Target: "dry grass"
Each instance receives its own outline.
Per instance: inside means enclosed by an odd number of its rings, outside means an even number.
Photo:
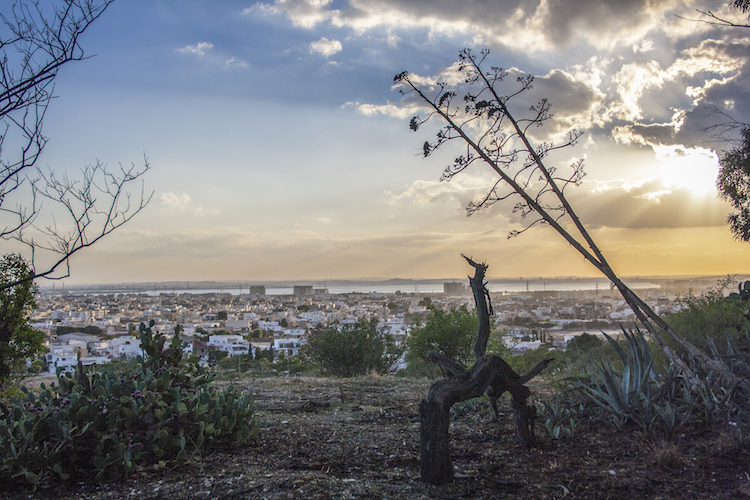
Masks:
[[[74,481],[39,492],[34,496],[64,499],[202,498],[283,499],[302,498],[319,499],[342,498],[401,499],[405,498],[620,499],[707,499],[742,498],[748,489],[750,465],[747,449],[739,445],[729,446],[730,435],[708,429],[686,429],[670,443],[648,443],[636,428],[617,429],[597,422],[581,422],[573,436],[551,441],[540,422],[536,423],[540,446],[530,451],[519,450],[514,442],[512,413],[506,400],[502,403],[500,423],[491,422],[486,399],[456,412],[451,427],[453,458],[457,481],[437,488],[420,482],[418,406],[431,381],[376,377],[350,379],[264,378],[237,380],[234,385],[254,394],[261,435],[251,447],[216,451],[205,458],[198,468],[144,473],[116,482],[100,484],[80,484]],[[13,499],[28,498],[28,492],[3,490],[0,484],[0,495]]]

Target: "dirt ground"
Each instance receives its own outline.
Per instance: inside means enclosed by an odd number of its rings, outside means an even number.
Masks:
[[[139,475],[125,481],[98,484],[71,482],[36,492],[0,491],[0,498],[106,499],[185,499],[189,498],[248,499],[495,499],[727,499],[750,498],[750,453],[720,429],[687,429],[670,443],[648,440],[636,429],[617,430],[613,426],[587,422],[577,428],[573,436],[551,441],[541,421],[537,423],[538,447],[529,451],[520,450],[514,442],[512,412],[506,399],[502,404],[500,422],[492,422],[486,400],[458,404],[451,426],[452,454],[457,479],[451,485],[431,486],[420,482],[418,406],[431,382],[382,377],[354,379],[282,378],[248,379],[234,384],[254,393],[260,436],[251,447],[215,452],[205,457],[201,466]],[[542,393],[542,386],[531,384],[532,389]]]

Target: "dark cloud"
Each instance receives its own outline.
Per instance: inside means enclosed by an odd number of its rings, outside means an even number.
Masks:
[[[554,44],[568,44],[573,39],[584,34],[589,37],[610,39],[616,35],[625,36],[653,23],[655,17],[663,17],[662,12],[676,4],[673,0],[579,0],[575,1],[563,0],[548,0],[548,8],[542,11],[545,36]]]
[[[551,105],[551,112],[554,118],[545,126],[546,134],[551,135],[566,133],[573,128],[583,129],[592,127],[600,114],[606,96],[590,83],[576,79],[572,74],[556,69],[546,75],[535,78],[533,91],[531,95],[537,98],[546,98]],[[543,130],[536,130],[532,132],[537,136]],[[544,141],[550,138],[545,136]]]
[[[351,0],[338,11],[339,22],[355,25],[372,22],[372,18],[387,13],[398,16],[400,21],[421,22],[428,25],[435,21],[446,23],[467,22],[476,32],[499,38],[510,30],[519,29],[535,31],[550,45],[556,46],[569,44],[584,36],[594,42],[602,38],[609,40],[619,37],[629,38],[646,30],[657,19],[662,19],[667,11],[677,6],[688,12],[694,10],[684,3],[673,0],[552,0],[545,1],[493,0],[466,0],[459,2],[452,0]],[[505,42],[512,48],[513,40]],[[305,12],[310,11],[306,3]]]
[[[632,141],[652,145],[675,145],[713,147],[721,148],[727,124],[750,122],[750,80],[747,76],[750,57],[750,44],[745,40],[706,40],[694,49],[685,50],[683,59],[675,63],[669,71],[673,79],[665,82],[640,99],[640,104],[649,123],[638,122],[625,126]]]
[[[670,123],[665,124],[636,124],[624,126],[619,129],[619,138],[627,142],[632,141],[650,145],[672,145],[676,144],[675,139],[675,127]]]

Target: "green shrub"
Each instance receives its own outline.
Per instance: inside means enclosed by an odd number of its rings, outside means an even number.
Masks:
[[[733,293],[728,297],[724,297],[724,289],[729,285],[729,280],[722,280],[712,289],[698,297],[689,296],[681,300],[683,309],[675,313],[665,315],[665,319],[674,330],[686,339],[705,350],[709,350],[711,341],[724,343],[728,334],[734,340],[739,339],[750,326],[750,320],[747,315],[748,311],[747,293],[741,283],[739,288],[740,293]]]
[[[546,359],[552,358],[553,360],[548,369],[542,372],[542,376],[546,376],[557,371],[561,365],[562,353],[554,350],[551,343],[543,343],[536,349],[528,350],[521,354],[505,358],[513,370],[520,374],[524,374],[530,370],[540,362]]]
[[[537,413],[545,417],[544,425],[551,439],[556,440],[564,436],[571,437],[575,434],[577,414],[571,408],[571,402],[559,394],[550,400],[544,400],[537,404]]]
[[[618,363],[613,363],[605,357],[598,361],[592,359],[587,376],[579,378],[575,387],[585,402],[589,403],[588,413],[621,427],[627,423],[638,424],[646,433],[659,432],[669,441],[680,427],[689,423],[715,425],[718,421],[726,424],[731,421],[741,434],[750,429],[750,396],[737,387],[733,388],[709,367],[690,358],[674,358],[668,363],[660,363],[651,345],[639,330],[632,332],[623,331],[623,339],[619,341],[607,336],[607,341],[617,354]],[[721,356],[714,350],[715,359],[723,358],[731,360],[728,366],[737,376],[746,377],[750,371],[750,357],[739,352],[734,342],[729,340],[726,355]]]
[[[44,345],[44,334],[33,329],[30,324],[31,316],[36,307],[35,298],[38,288],[30,278],[34,275],[32,267],[18,254],[7,254],[0,257],[0,285],[13,285],[6,288],[0,288],[0,392],[13,385],[26,374],[26,359],[34,358],[46,352]]]
[[[586,333],[585,332],[580,335],[576,336],[572,339],[570,341],[567,346],[567,350],[578,353],[583,354],[594,349],[600,348],[603,344],[602,339],[595,335]]]
[[[646,433],[658,434],[665,440],[671,440],[680,428],[687,425],[697,425],[703,428],[734,428],[739,442],[746,442],[750,427],[750,393],[740,384],[724,378],[712,363],[721,363],[740,380],[750,380],[750,355],[746,352],[750,342],[750,329],[748,325],[748,304],[750,300],[750,284],[740,284],[738,292],[724,298],[725,280],[708,293],[683,300],[684,309],[667,317],[668,321],[678,333],[705,350],[712,362],[700,361],[686,354],[680,355],[678,349],[659,349],[639,331],[624,331],[619,340],[606,336],[606,344],[586,349],[567,349],[559,380],[565,395],[564,405],[545,404],[539,408],[553,437],[561,435],[569,421],[592,418],[612,422],[619,427],[629,424],[639,425]]]
[[[323,373],[334,376],[349,377],[368,374],[372,372],[383,374],[391,370],[403,351],[401,347],[397,345],[393,337],[378,326],[377,320],[368,320],[361,317],[355,324],[342,324],[338,323],[314,330],[308,336],[306,350],[310,357],[320,368]]]
[[[470,311],[465,305],[445,311],[438,308],[432,309],[426,318],[422,319],[412,328],[407,342],[408,348],[406,356],[409,375],[435,375],[440,373],[436,366],[428,360],[428,353],[432,350],[440,353],[464,366],[472,364],[474,359],[473,349],[478,329],[478,317],[475,311]]]
[[[146,355],[131,363],[122,363],[100,370],[85,368],[80,363],[76,372],[58,377],[59,386],[42,387],[38,396],[24,389],[21,397],[13,398],[6,413],[0,417],[0,483],[25,480],[34,486],[91,474],[97,478],[122,477],[146,468],[159,469],[168,465],[197,463],[206,451],[219,445],[246,444],[257,435],[250,397],[232,389],[217,391],[209,385],[213,378],[213,373],[196,364],[183,360],[177,332],[166,349],[165,338],[141,324],[141,344]]]

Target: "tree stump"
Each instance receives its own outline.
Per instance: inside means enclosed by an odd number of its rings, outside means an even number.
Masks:
[[[484,355],[470,370],[436,381],[430,388],[427,395],[420,405],[421,478],[425,482],[432,484],[444,484],[453,480],[453,469],[450,451],[450,437],[449,433],[450,409],[455,403],[480,396],[491,387],[494,394],[499,395],[506,391],[511,393],[515,415],[514,419],[517,441],[522,448],[533,446],[535,440],[533,427],[536,414],[535,409],[526,403],[531,392],[524,384],[543,370],[552,359],[543,360],[527,374],[520,376],[500,357],[492,355]],[[436,352],[431,358],[439,357]]]
[[[470,258],[463,256],[476,269],[475,276],[470,278],[479,317],[479,327],[475,349],[476,363],[468,370],[441,354],[433,351],[429,352],[429,359],[440,366],[446,378],[436,381],[430,388],[420,407],[421,478],[423,482],[439,485],[451,482],[454,478],[450,449],[450,409],[455,403],[478,397],[486,392],[495,399],[507,390],[511,394],[517,440],[520,447],[527,448],[534,445],[534,422],[537,412],[526,402],[531,393],[524,384],[543,370],[552,360],[548,359],[541,362],[525,375],[518,375],[501,357],[484,354],[490,333],[489,316],[492,312],[489,294],[483,281],[487,266],[473,262]]]
[[[421,457],[422,471],[421,475],[422,481],[433,484],[442,484],[453,481],[453,468],[450,453],[449,417],[451,409],[447,409],[438,401],[429,401],[425,399],[420,403],[421,441]]]

